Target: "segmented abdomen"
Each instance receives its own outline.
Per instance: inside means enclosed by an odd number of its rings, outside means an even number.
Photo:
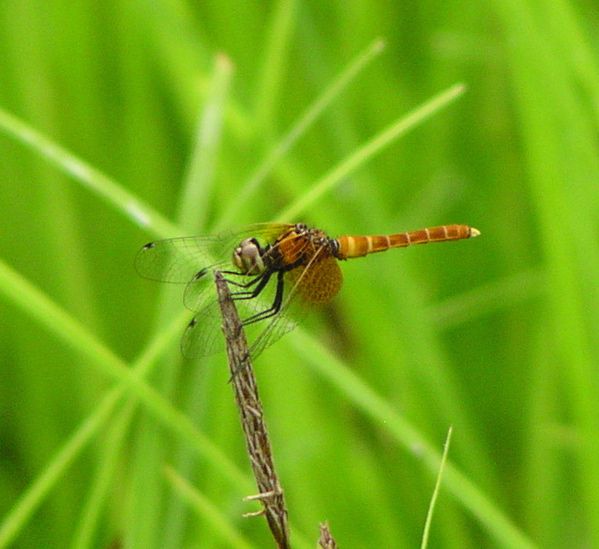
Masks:
[[[481,233],[477,229],[464,225],[455,224],[429,228],[389,235],[363,236],[342,236],[337,239],[338,245],[337,258],[344,259],[364,256],[371,253],[384,251],[391,248],[406,247],[415,244],[425,244],[431,242],[439,242],[464,239],[477,236]]]

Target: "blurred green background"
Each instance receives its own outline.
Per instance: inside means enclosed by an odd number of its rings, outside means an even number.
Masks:
[[[447,430],[453,426],[449,457],[431,526],[430,547],[599,547],[599,284],[599,97],[598,6],[596,2],[499,0],[492,2],[227,2],[223,1],[7,2],[0,4],[0,408],[0,547],[263,547],[271,544],[263,519],[241,519],[257,505],[241,501],[254,490],[223,355],[183,363],[177,344],[186,319],[179,289],[140,280],[131,266],[137,249],[149,239],[208,232],[289,215],[333,234],[395,232],[446,223],[469,223],[483,232],[477,240],[401,250],[344,263],[344,289],[331,307],[266,351],[255,364],[281,481],[286,494],[295,547],[314,547],[320,521],[327,520],[342,547],[414,547],[420,543]]]

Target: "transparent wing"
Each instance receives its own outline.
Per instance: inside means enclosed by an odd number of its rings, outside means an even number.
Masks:
[[[181,352],[185,358],[196,358],[213,354],[217,352],[224,351],[224,342],[220,328],[221,323],[220,310],[218,299],[214,296],[195,317],[191,320],[186,329],[181,340]]]
[[[139,275],[152,280],[176,283],[189,283],[198,272],[219,264],[223,264],[225,260],[220,249],[220,240],[215,237],[182,237],[151,242],[140,249],[135,259],[135,268]]]
[[[225,349],[221,326],[222,322],[220,308],[215,291],[198,293],[198,312],[188,325],[182,338],[181,345],[182,354],[187,358],[196,358],[224,351]],[[246,319],[269,308],[273,303],[276,291],[276,276],[275,274],[258,297],[250,299],[236,299],[235,304],[241,319]],[[265,328],[265,321],[252,324],[246,326],[246,336],[249,342],[254,341]],[[229,282],[230,289],[234,297],[236,291],[244,290],[236,286],[230,282],[248,281],[246,276],[226,274],[226,278]],[[206,287],[213,287],[214,282],[212,273],[205,277],[208,283]]]
[[[253,236],[265,243],[272,243],[280,233],[291,226],[286,224],[260,223],[249,226],[241,230],[232,231],[210,236],[203,236],[181,237],[150,242],[140,249],[135,259],[135,268],[140,276],[156,281],[176,283],[188,283],[197,275],[218,268],[228,268],[231,264],[232,253],[237,245],[245,238]]]

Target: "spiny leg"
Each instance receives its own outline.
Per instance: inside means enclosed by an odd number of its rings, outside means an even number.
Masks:
[[[232,279],[226,278],[224,279],[228,284],[233,285],[237,287],[246,288],[250,287],[259,281],[266,273],[264,272],[257,275],[235,271],[221,271],[222,274],[229,275],[241,276],[252,277],[249,282],[238,282]]]
[[[247,291],[233,292],[232,296],[234,300],[239,300],[252,299],[258,296],[262,291],[269,281],[273,271],[266,271],[257,277],[250,283],[241,287],[249,287],[259,281],[256,287],[252,291]]]
[[[271,307],[246,319],[242,323],[244,326],[256,322],[263,320],[275,315],[280,311],[283,299],[284,281],[284,270],[277,271],[277,282],[275,298]]]
[[[227,283],[238,287],[247,288],[258,282],[265,273],[261,273],[257,275],[247,273],[243,273],[238,271],[226,270],[222,270],[221,273],[225,275],[233,275],[238,276],[253,277],[250,281],[245,283],[226,278],[225,279]],[[192,282],[196,282],[204,277],[210,272],[211,272],[209,268],[203,268],[194,275]]]

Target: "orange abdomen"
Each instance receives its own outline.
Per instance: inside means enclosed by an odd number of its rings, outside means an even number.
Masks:
[[[470,238],[481,234],[478,230],[468,225],[448,225],[389,235],[367,236],[342,236],[337,239],[339,249],[337,255],[338,259],[345,259],[359,257],[372,253],[384,251],[391,248],[406,247],[415,244],[425,244],[431,242],[440,242]]]

